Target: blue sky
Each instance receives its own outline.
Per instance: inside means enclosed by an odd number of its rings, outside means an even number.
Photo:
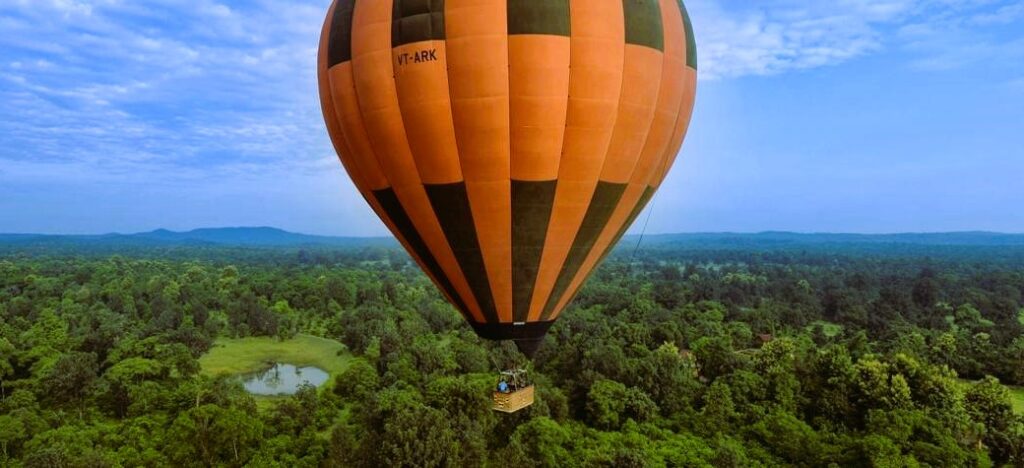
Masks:
[[[1024,232],[1024,2],[1015,0],[692,0],[687,2],[697,33],[702,68],[695,117],[681,158],[654,202],[648,232],[717,231],[891,232],[978,230]],[[302,232],[345,235],[377,235],[387,233],[351,186],[332,152],[319,112],[315,78],[315,48],[327,0],[6,0],[0,6],[0,232],[94,233],[243,225],[269,225]]]

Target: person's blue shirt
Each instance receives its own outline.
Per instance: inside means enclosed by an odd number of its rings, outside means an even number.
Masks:
[[[508,391],[508,385],[506,382],[502,381],[498,384],[498,388],[500,392],[505,393]]]

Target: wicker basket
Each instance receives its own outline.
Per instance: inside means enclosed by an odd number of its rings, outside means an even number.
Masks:
[[[506,413],[513,413],[530,406],[534,403],[534,386],[531,385],[515,392],[508,393],[494,392],[494,405],[493,410]]]

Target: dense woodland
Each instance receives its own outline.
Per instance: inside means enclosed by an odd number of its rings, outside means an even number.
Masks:
[[[51,467],[162,466],[653,466],[1024,466],[1024,419],[1014,413],[1009,385],[1024,385],[1024,256],[1021,248],[820,245],[809,248],[701,247],[664,243],[644,249],[623,248],[601,267],[553,330],[533,366],[539,394],[534,407],[511,416],[491,412],[489,398],[497,370],[522,359],[511,345],[481,342],[403,252],[390,248],[216,248],[137,249],[117,256],[105,251],[0,250],[0,466]],[[297,332],[338,339],[356,356],[348,368],[321,389],[307,387],[294,396],[260,408],[235,377],[203,377],[198,360],[219,337],[272,336],[285,339]]]

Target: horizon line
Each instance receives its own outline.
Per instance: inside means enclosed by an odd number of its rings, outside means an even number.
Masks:
[[[759,231],[685,231],[646,233],[628,233],[622,238],[641,236],[649,237],[658,236],[685,235],[755,235],[778,234],[805,235],[842,235],[875,236],[925,235],[946,235],[963,234],[986,235],[1021,236],[1024,232],[1012,232],[977,230],[934,231],[901,231],[879,232],[831,231],[795,231],[770,229]],[[130,232],[74,233],[14,232],[0,232],[0,236],[36,236],[71,237],[135,236],[163,232],[175,234],[186,234],[206,230],[272,230],[290,234],[316,237],[358,239],[375,239],[396,238],[390,234],[370,236],[335,234],[312,234],[271,226],[212,226],[208,227],[200,227],[184,230],[176,230],[165,228],[158,228],[146,231]]]

